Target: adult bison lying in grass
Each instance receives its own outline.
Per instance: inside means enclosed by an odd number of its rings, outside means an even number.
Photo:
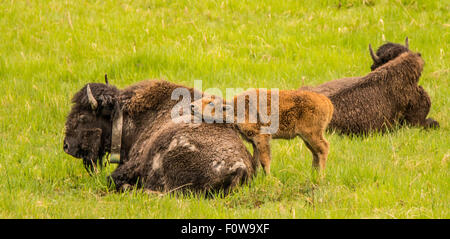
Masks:
[[[330,98],[334,106],[334,113],[328,128],[344,134],[363,134],[375,131],[384,131],[397,125],[407,124],[413,126],[420,126],[425,128],[434,127],[439,127],[439,123],[431,118],[426,118],[430,110],[431,100],[427,93],[418,83],[424,63],[420,53],[416,53],[409,50],[408,38],[406,38],[405,46],[393,43],[387,43],[381,46],[375,54],[369,44],[370,53],[374,62],[371,67],[372,71],[368,75],[361,77],[346,78],[334,80],[315,87],[302,87],[301,90],[307,90],[323,94]]]
[[[171,110],[181,100],[171,100],[171,95],[174,89],[184,87],[165,81],[154,80],[141,82],[122,90],[108,84],[91,83],[83,87],[72,99],[73,105],[66,122],[66,133],[64,141],[64,151],[77,158],[82,158],[85,166],[88,171],[96,170],[96,165],[102,165],[102,158],[113,150],[120,149],[120,164],[110,177],[117,189],[136,184],[148,190],[165,192],[180,188],[198,191],[212,191],[223,190],[226,194],[236,185],[244,182],[255,173],[258,162],[254,161],[240,139],[236,130],[224,124],[208,124],[174,123],[171,118]],[[193,99],[194,89],[186,88]]]

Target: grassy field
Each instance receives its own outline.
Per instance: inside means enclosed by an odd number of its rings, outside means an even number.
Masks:
[[[401,0],[268,1],[130,1],[63,1],[5,0],[0,3],[0,218],[450,218],[450,132],[449,128],[450,62],[450,1]],[[352,138],[331,134],[326,135],[331,145],[325,181],[317,185],[311,174],[311,155],[300,139],[272,141],[272,176],[264,176],[262,169],[250,185],[240,187],[228,197],[207,199],[195,196],[149,195],[137,190],[125,193],[112,192],[107,188],[105,176],[115,168],[111,166],[97,176],[91,177],[84,171],[81,161],[66,155],[62,149],[65,118],[70,109],[71,96],[88,82],[103,82],[103,75],[107,72],[111,83],[121,88],[145,79],[160,78],[190,86],[197,80],[203,80],[203,88],[216,87],[221,89],[257,87],[291,89],[307,84],[312,85],[343,77],[363,75],[370,71],[371,60],[367,44],[378,47],[386,41],[403,42],[407,35],[410,40],[410,49],[421,52],[426,64],[420,82],[432,99],[431,116],[441,123],[441,129],[426,131],[416,128],[404,128],[385,135],[375,134],[365,138]]]

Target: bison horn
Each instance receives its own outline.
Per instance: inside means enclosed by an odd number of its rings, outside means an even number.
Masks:
[[[91,91],[89,84],[87,86],[87,94],[92,110],[96,110],[98,105],[98,103],[96,99],[94,97]]]
[[[405,45],[408,50],[409,48],[409,41],[407,36],[405,40]]]
[[[105,81],[106,85],[109,85],[108,78],[107,79],[107,74],[105,72]]]
[[[372,58],[375,63],[379,62],[379,57],[374,53],[372,48],[370,43],[369,45],[369,50]]]

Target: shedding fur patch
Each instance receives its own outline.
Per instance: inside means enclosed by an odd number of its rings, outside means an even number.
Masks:
[[[173,139],[169,145],[168,150],[169,151],[173,150],[176,146],[177,148],[178,142],[179,141],[175,138],[176,139]]]
[[[235,163],[233,166],[229,168],[230,171],[234,171],[239,168],[246,169],[246,166],[243,162],[241,158],[240,161]]]
[[[162,161],[159,153],[155,155],[153,159],[152,166],[152,170],[159,170],[157,169],[161,168],[162,164]]]
[[[191,151],[198,151],[197,147],[193,144],[190,142],[188,138],[184,136],[181,136],[178,138],[173,139],[171,143],[169,144],[168,151],[170,151],[178,147],[183,147],[187,148]]]
[[[224,167],[225,163],[222,159],[221,161],[213,161],[212,163],[212,167],[216,172],[220,172]]]

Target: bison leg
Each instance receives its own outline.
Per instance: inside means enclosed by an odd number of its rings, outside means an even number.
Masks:
[[[267,134],[259,134],[252,139],[254,146],[255,151],[254,153],[255,159],[258,159],[262,166],[266,174],[270,174],[270,160],[271,162],[270,143],[271,135]]]
[[[409,124],[413,126],[420,126],[426,128],[439,128],[439,123],[432,118],[426,118],[430,110],[431,105],[431,101],[429,96],[425,90],[420,86],[418,88],[418,92],[417,96],[414,100],[410,102],[405,113],[405,121]]]
[[[224,191],[224,195],[228,195],[237,185],[244,183],[248,176],[247,174],[247,170],[245,168],[241,167],[237,167],[237,168],[232,170],[228,175],[226,175],[223,181],[223,185],[222,187]]]
[[[323,171],[325,169],[326,163],[327,158],[329,150],[329,145],[328,141],[324,138],[323,133],[323,131],[318,131],[316,132],[307,133],[305,131],[301,136],[309,150],[310,150],[313,156],[313,167],[314,169]]]
[[[432,118],[430,117],[431,118],[427,118],[425,122],[424,128],[439,128],[440,126],[438,122]]]
[[[133,169],[133,165],[130,165],[130,161],[125,164],[119,165],[114,172],[111,173],[111,175],[107,176],[107,180],[109,185],[110,185],[114,184],[116,189],[117,190],[121,191],[129,185],[133,185],[137,183],[140,184],[136,175],[136,174]]]
[[[253,160],[256,162],[260,162],[260,156],[261,158],[259,150],[254,141],[251,141],[253,148]]]

